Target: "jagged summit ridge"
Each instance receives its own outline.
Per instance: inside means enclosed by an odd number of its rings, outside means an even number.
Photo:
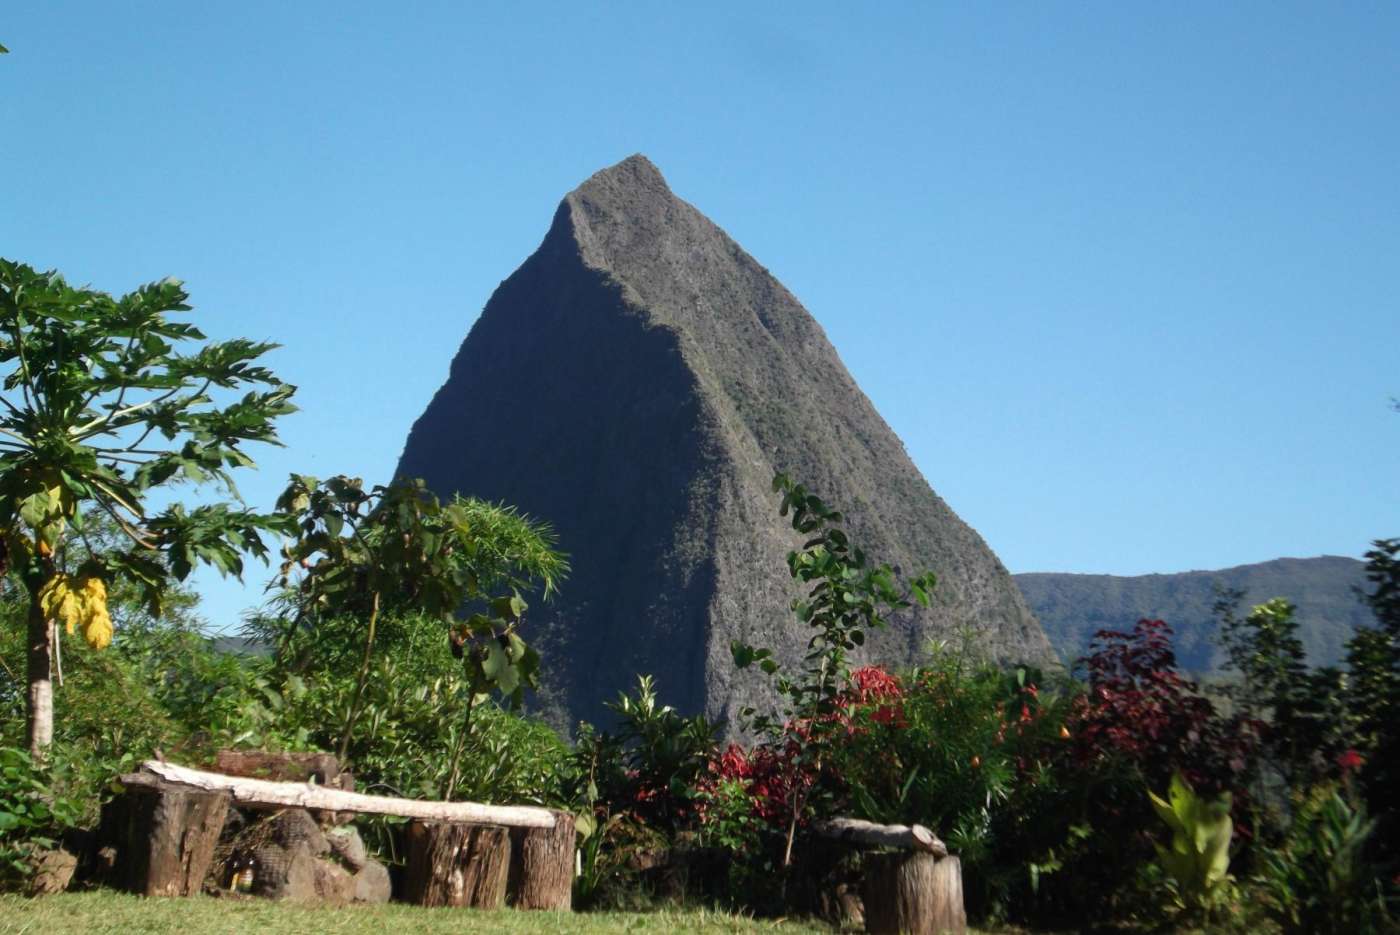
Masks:
[[[565,197],[540,248],[497,289],[461,347],[446,381],[410,432],[398,473],[423,476],[434,489],[505,500],[554,523],[575,568],[558,603],[536,609],[531,625],[547,632],[544,648],[558,698],[572,716],[599,717],[601,704],[646,671],[656,674],[668,701],[718,717],[761,698],[761,684],[736,678],[728,648],[732,638],[774,647],[793,660],[806,640],[790,620],[793,589],[783,558],[798,542],[776,511],[769,484],[775,471],[784,470],[845,509],[852,533],[876,556],[906,570],[930,568],[941,578],[935,608],[901,619],[870,643],[869,656],[902,665],[921,655],[926,641],[969,626],[993,658],[1049,661],[1054,654],[1009,576],[984,542],[937,497],[837,357],[820,326],[775,278],[699,211],[673,194],[655,165],[638,154],[594,175]]]

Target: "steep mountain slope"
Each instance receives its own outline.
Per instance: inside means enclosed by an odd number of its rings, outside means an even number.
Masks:
[[[1214,671],[1222,660],[1214,641],[1218,628],[1212,613],[1216,586],[1245,591],[1240,612],[1273,597],[1283,597],[1297,605],[1301,636],[1312,665],[1335,665],[1344,655],[1344,644],[1358,625],[1375,623],[1368,609],[1358,600],[1356,589],[1365,584],[1364,563],[1352,558],[1328,556],[1306,559],[1287,558],[1219,570],[1126,577],[1119,576],[1051,573],[1016,574],[1015,579],[1061,657],[1070,663],[1084,652],[1094,632],[1100,629],[1128,630],[1140,617],[1163,618],[1176,629],[1178,661],[1188,670],[1205,673]]]
[[[984,542],[936,496],[843,366],[820,327],[781,284],[695,208],[674,196],[652,163],[636,155],[595,175],[564,199],[540,248],[496,290],[453,361],[448,378],[408,435],[398,474],[423,477],[441,495],[457,491],[509,502],[554,524],[574,569],[557,604],[535,608],[530,627],[545,634],[546,670],[572,717],[598,718],[603,703],[644,673],[655,673],[666,701],[722,718],[764,695],[755,675],[737,678],[728,649],[732,638],[776,647],[781,658],[796,659],[805,641],[788,609],[795,592],[783,559],[799,541],[778,514],[770,483],[775,471],[785,471],[846,511],[852,533],[876,557],[907,570],[933,569],[940,575],[936,608],[899,619],[867,648],[871,657],[901,664],[919,655],[927,638],[970,626],[990,656],[1050,660],[1050,645],[1006,571]]]

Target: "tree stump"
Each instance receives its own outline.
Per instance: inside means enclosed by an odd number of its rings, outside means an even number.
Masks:
[[[512,847],[509,886],[509,901],[514,908],[533,910],[570,910],[572,906],[572,891],[575,869],[576,821],[572,813],[553,810],[555,821],[553,828],[515,828],[511,830]]]
[[[122,776],[124,803],[115,813],[123,826],[115,830],[121,852],[119,856],[120,885],[136,893],[148,896],[190,896],[200,892],[228,813],[229,798],[227,794],[196,791],[174,786],[144,774]]]
[[[867,859],[864,880],[863,906],[867,931],[871,933],[909,933],[913,935],[941,935],[947,933],[962,935],[966,932],[966,918],[963,901],[960,859],[951,856],[940,858],[928,853],[871,854]]]
[[[505,905],[507,883],[511,862],[511,839],[508,829],[496,826],[416,820],[409,824],[406,840],[407,863],[404,876],[405,897],[410,902],[424,906],[441,906],[498,909]]]

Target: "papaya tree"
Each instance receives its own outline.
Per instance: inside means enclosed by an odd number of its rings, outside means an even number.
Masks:
[[[539,655],[522,640],[519,630],[527,606],[521,593],[538,586],[548,598],[569,569],[565,558],[554,549],[551,529],[506,507],[458,496],[444,505],[419,479],[406,479],[366,489],[360,479],[341,475],[324,480],[295,474],[277,504],[295,519],[296,538],[285,546],[279,578],[285,600],[292,607],[284,637],[315,629],[319,620],[348,616],[363,622],[362,643],[353,692],[343,725],[337,753],[344,758],[361,712],[381,619],[387,614],[420,616],[441,621],[454,653],[463,660],[469,691],[460,738],[464,744],[474,704],[496,690],[514,704],[522,701],[524,689],[537,685]],[[459,744],[447,788],[455,785]]]
[[[146,285],[120,297],[68,285],[61,275],[0,258],[0,531],[0,569],[13,572],[27,593],[27,734],[31,753],[42,760],[53,737],[52,672],[61,633],[80,631],[93,649],[107,647],[114,634],[106,596],[116,582],[133,585],[149,612],[158,615],[171,581],[185,580],[196,565],[208,563],[226,575],[242,576],[244,553],[265,557],[264,534],[282,532],[286,520],[245,508],[229,471],[255,465],[244,446],[253,442],[278,444],[273,422],[296,408],[289,401],[295,390],[255,361],[277,345],[240,339],[211,343],[195,326],[174,317],[190,310],[187,291],[173,278]],[[88,535],[89,518],[102,515],[121,533],[121,548],[66,548]],[[178,485],[214,485],[226,498],[187,508],[165,491]]]

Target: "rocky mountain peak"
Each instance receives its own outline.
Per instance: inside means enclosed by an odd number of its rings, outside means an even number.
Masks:
[[[767,683],[735,672],[728,648],[732,638],[773,647],[788,663],[800,658],[806,639],[788,609],[796,590],[786,570],[785,554],[801,542],[777,512],[769,481],[782,470],[845,510],[850,533],[872,556],[908,571],[931,569],[940,576],[935,608],[903,616],[867,643],[868,658],[903,666],[921,657],[929,640],[969,628],[992,659],[1052,661],[1050,645],[1005,569],[983,542],[933,491],[843,365],[818,324],[783,285],[697,209],[674,195],[655,166],[638,154],[592,176],[564,198],[542,247],[497,289],[461,347],[447,381],[412,428],[399,467],[400,475],[421,476],[443,496],[456,491],[511,503],[554,524],[574,569],[556,604],[535,608],[530,626],[544,635],[545,667],[569,717],[605,718],[602,703],[633,683],[638,673],[654,673],[668,703],[719,718],[766,697]]]

